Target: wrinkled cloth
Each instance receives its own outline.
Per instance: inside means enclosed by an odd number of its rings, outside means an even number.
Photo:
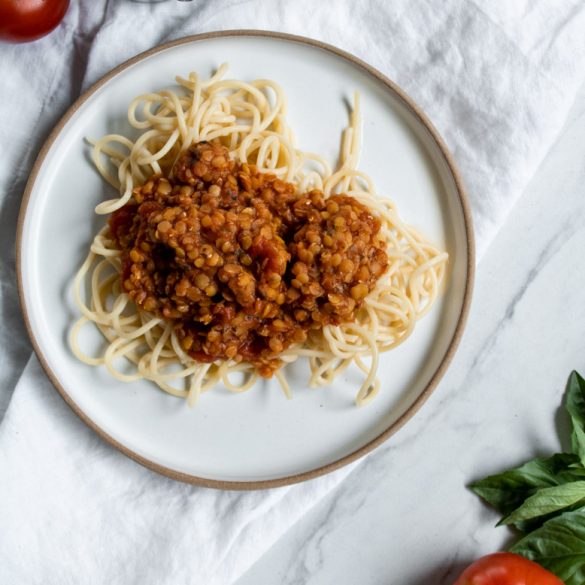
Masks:
[[[0,415],[6,411],[0,426],[0,583],[41,584],[225,584],[234,582],[291,525],[332,490],[360,463],[302,485],[245,493],[210,490],[177,483],[140,467],[103,442],[77,419],[54,390],[31,354],[18,309],[13,251],[16,219],[23,189],[35,157],[47,133],[78,95],[118,63],[155,45],[190,34],[222,29],[259,28],[302,34],[339,46],[373,65],[401,85],[428,114],[450,147],[469,191],[480,257],[559,133],[585,72],[585,5],[579,0],[523,0],[495,3],[467,0],[396,0],[278,1],[206,0],[139,3],[128,0],[83,0],[73,3],[63,23],[50,37],[25,45],[0,44],[0,98],[0,319]]]

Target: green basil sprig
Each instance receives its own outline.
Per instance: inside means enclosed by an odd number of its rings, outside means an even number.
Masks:
[[[572,426],[571,439],[571,453],[559,453],[547,458],[536,458],[518,467],[473,483],[470,488],[503,515],[498,524],[512,525],[525,534],[510,550],[537,562],[555,574],[568,585],[583,585],[585,581],[585,380],[576,372],[572,372],[568,382],[565,403],[565,407],[570,416]]]
[[[585,581],[585,509],[581,509],[570,512],[566,512],[546,522],[539,528],[530,533],[514,545],[510,550],[516,553],[535,561],[556,575],[567,585],[583,585]]]

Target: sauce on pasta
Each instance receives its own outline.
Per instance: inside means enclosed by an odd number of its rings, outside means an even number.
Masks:
[[[323,156],[304,150],[297,144],[287,117],[287,98],[282,88],[269,78],[247,81],[226,78],[227,63],[206,80],[193,71],[173,88],[138,96],[128,106],[128,121],[133,130],[132,136],[109,134],[93,142],[92,158],[101,176],[118,191],[114,197],[96,205],[96,214],[110,216],[109,223],[94,236],[87,256],[74,279],[73,294],[81,315],[70,331],[70,348],[81,361],[96,366],[103,365],[116,379],[129,382],[148,378],[168,394],[184,397],[191,406],[204,393],[220,385],[235,393],[252,389],[259,375],[275,377],[287,398],[292,396],[285,366],[301,359],[309,366],[307,382],[310,387],[330,386],[348,368],[363,375],[354,400],[361,406],[373,399],[381,387],[377,372],[381,354],[401,345],[412,333],[416,322],[431,309],[445,278],[448,256],[402,219],[392,199],[379,196],[372,178],[358,168],[361,149],[361,111],[358,93],[340,144],[340,156],[333,169]],[[81,333],[87,324],[98,328],[106,343],[85,351]]]
[[[236,163],[223,145],[202,142],[191,146],[174,165],[172,177],[155,176],[134,190],[133,200],[114,212],[108,221],[111,235],[122,253],[121,276],[123,289],[141,309],[170,321],[184,351],[197,361],[206,363],[222,360],[249,361],[263,377],[270,377],[282,364],[279,355],[293,344],[304,343],[311,332],[332,325],[354,321],[356,312],[388,266],[385,242],[379,236],[381,224],[368,208],[350,196],[339,194],[326,199],[321,191],[314,189],[306,193],[296,193],[295,186],[269,173],[259,173],[254,165]]]

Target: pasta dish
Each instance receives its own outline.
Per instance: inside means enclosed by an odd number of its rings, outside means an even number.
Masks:
[[[139,96],[129,105],[128,120],[138,136],[134,139],[114,133],[93,142],[93,159],[100,174],[117,190],[117,196],[98,205],[95,212],[108,217],[106,225],[94,238],[89,253],[74,281],[74,294],[81,316],[71,330],[70,343],[76,357],[91,365],[104,365],[118,380],[148,379],[173,395],[186,397],[190,404],[219,383],[236,393],[250,389],[260,377],[277,379],[288,397],[292,391],[286,377],[286,366],[302,357],[310,367],[309,386],[330,385],[345,369],[356,366],[364,378],[356,393],[356,404],[366,404],[381,388],[376,374],[380,355],[408,339],[416,322],[431,308],[444,278],[448,257],[400,219],[394,202],[378,195],[372,179],[358,169],[361,140],[360,102],[357,93],[350,119],[342,138],[339,161],[334,169],[322,156],[299,149],[286,117],[286,95],[275,82],[262,79],[250,82],[226,79],[227,66],[223,64],[210,79],[202,79],[195,73],[177,78],[178,88]],[[81,348],[80,331],[87,323],[96,325],[107,341],[103,352],[91,356]],[[132,371],[120,366],[121,357],[135,365]]]

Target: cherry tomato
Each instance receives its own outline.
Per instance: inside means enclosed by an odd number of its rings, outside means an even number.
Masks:
[[[523,557],[512,553],[495,553],[484,557],[476,561],[465,570],[454,585],[563,585],[562,581],[557,577],[543,568],[538,564]]]
[[[69,6],[69,0],[0,0],[0,40],[15,42],[23,42],[35,40],[49,33],[61,22]]]

